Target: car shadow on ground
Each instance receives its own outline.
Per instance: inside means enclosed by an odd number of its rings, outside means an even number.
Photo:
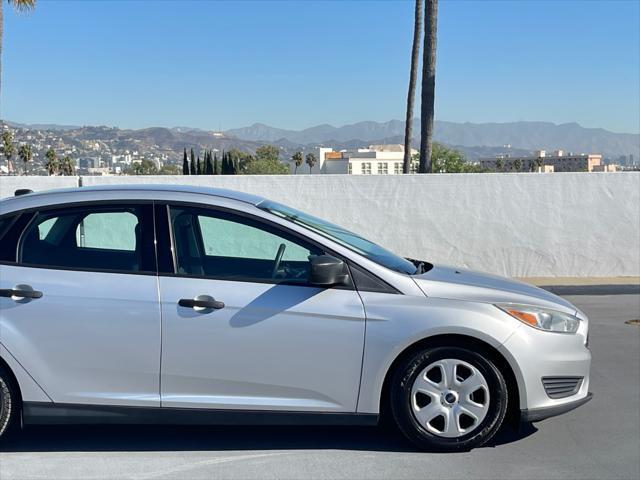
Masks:
[[[324,449],[366,451],[411,452],[417,451],[397,430],[387,427],[317,427],[228,426],[220,427],[146,426],[41,426],[25,428],[0,446],[0,452],[71,452],[116,451],[138,452],[153,451],[224,451],[259,450],[320,450]],[[537,429],[529,424],[517,429],[506,426],[483,449],[517,441],[534,433]]]

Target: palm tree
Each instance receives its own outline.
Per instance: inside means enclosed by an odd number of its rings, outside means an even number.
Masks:
[[[520,159],[515,159],[513,163],[514,169],[517,171],[521,171],[522,167],[522,160]]]
[[[315,155],[312,153],[310,153],[306,155],[306,164],[309,166],[310,170],[310,174],[312,170],[312,169],[315,165],[317,160]]]
[[[57,173],[59,168],[59,164],[57,156],[53,148],[49,148],[45,154],[46,161],[45,163],[45,167],[50,175],[53,175]]]
[[[73,175],[74,171],[74,167],[71,159],[68,155],[64,157],[60,163],[60,170],[63,176],[64,175],[69,176]]]
[[[437,16],[438,0],[425,0],[425,16],[424,20],[425,26],[423,60],[421,102],[421,135],[420,154],[419,173],[431,173],[432,169],[431,162],[431,157],[433,146],[433,127],[435,96],[435,78],[436,56],[437,30]]]
[[[36,0],[7,0],[7,3],[13,6],[17,12],[28,11],[34,9],[36,4]],[[3,32],[3,0],[0,0],[0,90],[1,88],[1,58],[2,54]]]
[[[27,164],[32,158],[32,153],[31,146],[26,144],[23,144],[18,150],[18,155],[23,162],[24,164],[24,173],[26,176],[27,172]]]
[[[415,5],[414,27],[409,84],[405,125],[404,152],[404,156],[403,173],[409,173],[411,164],[411,154],[412,134],[413,118],[414,102],[417,79],[417,75],[419,63],[420,43],[422,19],[422,0],[416,0]]]
[[[13,137],[10,131],[6,130],[2,133],[2,137],[0,147],[2,148],[2,152],[5,157],[7,161],[7,167],[9,172],[13,171],[12,170],[12,164],[11,160],[15,151],[15,146],[13,143]]]
[[[298,167],[302,166],[303,160],[303,156],[302,152],[298,151],[293,154],[292,159],[295,165],[294,174],[298,173],[297,172]]]

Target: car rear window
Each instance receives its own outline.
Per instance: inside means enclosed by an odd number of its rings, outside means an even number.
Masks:
[[[152,212],[152,205],[139,205],[137,206],[94,206],[47,210],[38,212],[21,237],[18,252],[18,262],[26,266],[72,269],[79,270],[121,272],[155,272],[155,255]]]

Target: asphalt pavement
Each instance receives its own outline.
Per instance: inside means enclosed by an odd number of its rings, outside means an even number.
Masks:
[[[620,295],[578,295],[566,297],[591,318],[590,344],[593,356],[591,383],[594,399],[582,407],[562,416],[546,420],[519,431],[506,428],[487,446],[466,453],[440,454],[418,452],[398,434],[374,427],[86,427],[32,427],[1,449],[0,456],[0,480],[25,479],[170,479],[250,478],[441,479],[640,479],[640,326],[627,325],[625,321],[640,318],[640,295],[623,291]]]

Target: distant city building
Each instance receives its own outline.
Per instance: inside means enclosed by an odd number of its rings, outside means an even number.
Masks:
[[[561,150],[557,150],[549,154],[544,150],[539,150],[534,152],[532,156],[515,156],[503,155],[495,157],[480,159],[480,165],[485,171],[504,172],[541,172],[545,173],[554,172],[615,172],[617,169],[615,165],[604,165],[602,161],[602,155],[598,154],[580,154],[566,153]]]
[[[96,168],[100,167],[99,163],[99,159],[88,157],[84,158],[80,158],[78,161],[78,167],[81,169],[85,169]]]
[[[335,151],[331,148],[318,148],[318,162],[315,173],[332,174],[373,175],[402,174],[404,155],[404,146],[399,144],[391,144],[389,145],[371,145],[367,148],[341,151]],[[306,173],[304,169],[299,168],[300,173]],[[417,153],[417,150],[412,149],[412,155]],[[413,170],[418,166],[414,161]]]

